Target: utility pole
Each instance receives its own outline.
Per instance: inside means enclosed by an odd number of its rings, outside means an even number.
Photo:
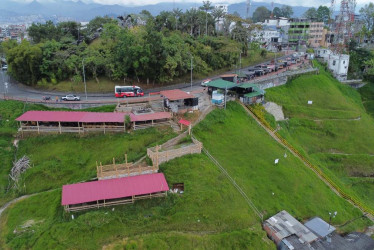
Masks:
[[[82,59],[83,73],[84,82],[85,90],[85,95],[87,101],[87,93],[86,82],[85,73],[84,58]]]
[[[191,91],[192,91],[193,79],[193,59],[192,54],[190,54],[191,58],[191,63],[190,61],[191,65],[191,69],[190,67],[191,74],[190,83],[191,87]]]
[[[329,213],[330,217],[328,231],[330,229],[331,223],[332,218],[336,218],[334,217],[337,215],[337,211],[333,212],[334,213],[330,212]]]
[[[242,63],[241,58],[242,51],[240,51],[239,60],[239,74],[241,73],[241,69],[242,65],[241,67]]]

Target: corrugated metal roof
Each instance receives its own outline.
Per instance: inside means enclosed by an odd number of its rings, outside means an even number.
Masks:
[[[101,112],[84,112],[62,111],[28,111],[16,119],[18,121],[28,121],[51,122],[108,122],[118,122],[123,123],[125,114],[123,113],[105,112],[107,113]]]
[[[165,191],[170,190],[164,176],[162,173],[156,173],[154,174],[148,174],[114,179],[104,180],[66,185],[62,186],[62,198],[61,205],[71,205],[102,200],[116,199],[119,198],[130,197],[134,195],[141,195]]]
[[[172,101],[179,100],[194,98],[194,96],[188,93],[178,89],[174,89],[176,90],[170,90],[160,91],[160,94],[166,98]]]
[[[306,222],[304,225],[319,236],[319,237],[323,237],[322,238],[328,235],[334,231],[335,231],[335,227],[329,224],[320,218],[318,217],[316,217]]]
[[[187,126],[188,126],[192,123],[191,122],[187,120],[181,119],[180,118],[179,123]]]
[[[130,115],[131,122],[144,121],[158,120],[163,119],[169,119],[171,118],[171,114],[168,112],[157,112],[155,113],[143,114],[139,115],[131,114]]]
[[[218,88],[221,89],[230,89],[237,86],[238,85],[232,82],[221,79],[217,79],[215,80],[214,80],[206,84],[207,86],[212,87]]]

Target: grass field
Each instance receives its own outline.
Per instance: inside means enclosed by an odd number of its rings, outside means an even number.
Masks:
[[[186,249],[191,247],[211,249],[221,245],[229,249],[237,248],[268,249],[273,249],[274,245],[267,238],[258,221],[240,195],[212,163],[203,155],[182,157],[160,166],[169,184],[181,182],[185,183],[185,193],[181,195],[168,195],[168,197],[149,200],[143,200],[130,205],[115,207],[114,211],[110,208],[95,210],[79,213],[74,213],[75,219],[71,219],[71,214],[65,214],[60,204],[61,190],[52,191],[29,198],[16,204],[6,211],[0,219],[0,242],[6,249],[98,249],[103,245],[115,243],[113,247],[125,245],[131,249],[137,246],[160,249]]]
[[[242,107],[236,103],[229,103],[227,112],[220,110],[215,110],[194,129],[194,133],[204,144],[209,151],[227,170],[267,218],[284,209],[302,221],[315,216],[319,216],[327,220],[329,211],[340,211],[333,224],[341,224],[350,219],[360,216],[361,212],[331,191],[317,176],[300,161],[288,153],[286,159],[284,156],[286,152],[284,148],[278,144],[252,119],[247,115]],[[366,225],[367,221],[357,221],[357,224],[352,224],[346,228],[339,228],[343,231],[362,228]],[[281,159],[278,165],[273,164],[275,159]]]
[[[142,87],[143,89],[147,89],[165,85],[168,85],[180,83],[190,83],[190,75],[188,74],[183,77],[176,79],[170,83],[164,84],[155,84],[149,83],[148,85],[145,83],[140,83],[127,79],[125,84],[122,80],[120,81],[113,81],[108,78],[104,77],[100,77],[98,82],[94,79],[87,79],[86,83],[87,87],[87,92],[92,93],[110,93],[114,92],[115,85],[136,85]],[[62,81],[56,84],[50,84],[46,85],[36,86],[36,88],[44,90],[51,90],[65,92],[82,93],[85,91],[83,82],[76,83],[69,80],[65,80],[67,81]],[[259,52],[253,52],[248,56],[242,58],[242,67],[250,66],[255,65],[264,61],[274,59],[274,53],[268,53],[265,57],[261,57]],[[235,69],[235,65],[231,68],[224,68],[211,72],[207,75],[199,74],[194,73],[193,77],[194,81],[197,80],[202,80],[210,76],[219,75],[231,70]],[[276,56],[281,56],[280,54]]]
[[[359,92],[351,87],[340,84],[327,73],[321,70],[321,75],[305,76],[295,79],[283,86],[266,90],[266,99],[282,106],[286,116],[291,119],[279,123],[282,129],[278,132],[295,147],[305,154],[326,173],[336,180],[343,187],[349,192],[356,194],[370,206],[374,208],[374,162],[374,118],[367,113],[373,112],[367,105],[362,103],[360,92],[364,101],[373,97],[372,87],[368,85]],[[307,104],[307,100],[313,100],[312,106]]]
[[[367,113],[371,114],[374,118],[374,83],[372,82],[370,82],[363,87],[359,89],[359,93],[361,94],[364,107],[366,108]]]

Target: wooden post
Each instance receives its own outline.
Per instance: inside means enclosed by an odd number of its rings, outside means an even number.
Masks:
[[[115,158],[113,158],[113,162],[116,174],[116,177],[118,177],[117,167],[115,163]]]
[[[101,174],[102,177],[103,175],[103,167],[101,162],[100,161]]]
[[[105,130],[105,121],[104,124],[104,135],[106,131]]]
[[[80,123],[78,121],[78,132],[80,135]]]
[[[62,133],[61,122],[59,122],[59,129],[60,135]]]
[[[154,125],[154,121],[152,119],[151,123],[152,121],[152,128]]]
[[[133,125],[133,129],[135,130],[136,129],[136,125],[134,120]]]
[[[40,134],[39,122],[37,121],[38,134]]]
[[[141,173],[141,164],[139,164],[139,176]]]
[[[127,169],[127,173],[129,177],[130,175],[129,166],[128,165],[127,158],[127,154],[125,154],[125,164]]]
[[[159,158],[159,147],[157,144],[156,149],[156,167],[158,170]]]
[[[96,160],[97,173],[97,177],[99,178],[99,171],[98,162]]]
[[[188,130],[188,134],[191,135],[191,124],[189,124]]]
[[[20,121],[21,135],[22,139],[23,137],[23,129],[22,122]]]
[[[180,123],[180,129],[182,132],[183,127],[182,129],[182,123]]]

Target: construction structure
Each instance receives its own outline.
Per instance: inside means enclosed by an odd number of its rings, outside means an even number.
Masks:
[[[317,48],[321,46],[322,45],[324,36],[323,37],[324,29],[324,23],[322,22],[311,22],[310,25],[308,40],[308,45],[313,48]]]
[[[88,182],[65,185],[62,188],[62,199],[61,203],[66,212],[80,211],[82,210],[134,203],[136,200],[153,198],[166,196],[169,188],[164,175],[161,173],[156,173],[152,174],[148,174],[111,179]]]
[[[147,148],[147,153],[148,157],[152,160],[154,167],[158,169],[160,163],[167,162],[175,158],[190,154],[200,154],[203,146],[201,142],[193,138],[191,138],[192,142],[190,143],[177,144],[173,145],[169,145],[169,147],[165,149],[161,146],[157,146],[152,148]]]
[[[120,163],[116,162],[115,158],[113,158],[113,162],[112,164],[102,165],[101,161],[100,163],[96,162],[97,176],[98,180],[117,178],[130,176],[134,176],[144,174],[157,173],[159,169],[158,166],[152,165],[154,166],[148,166],[144,161],[144,165],[142,159],[139,162],[135,164],[131,162],[129,163],[127,160],[127,154],[125,154],[125,161],[124,163]]]

